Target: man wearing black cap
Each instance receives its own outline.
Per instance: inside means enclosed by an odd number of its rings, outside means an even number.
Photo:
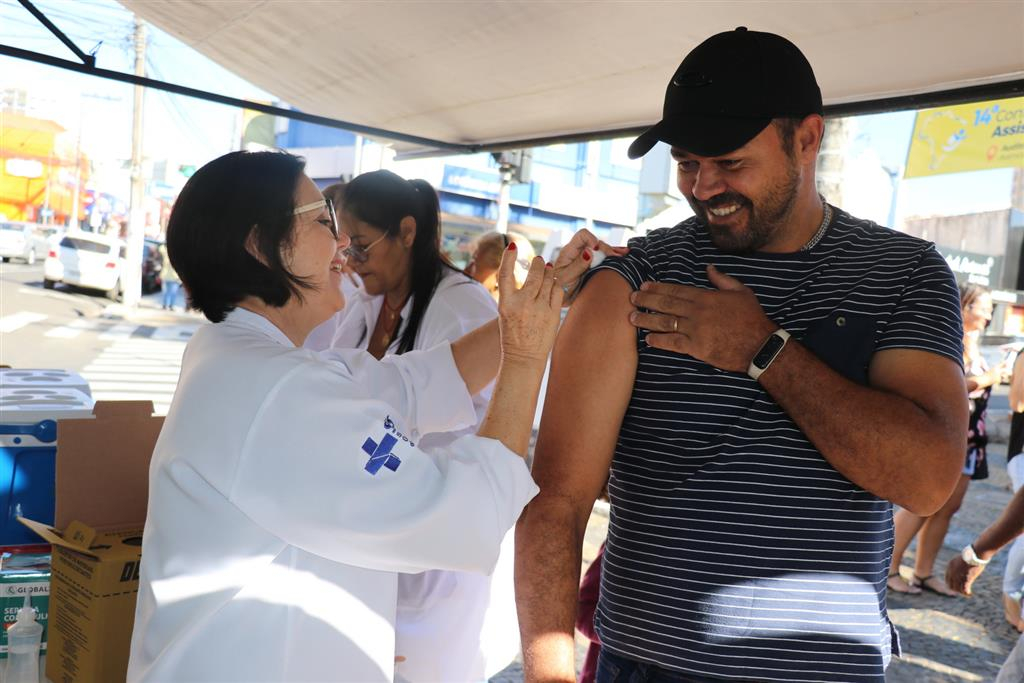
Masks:
[[[597,681],[884,681],[884,668],[900,649],[885,610],[886,577],[892,548],[892,501],[918,514],[931,514],[944,503],[960,474],[966,440],[967,408],[962,370],[962,333],[956,281],[931,244],[856,218],[826,203],[815,190],[815,163],[823,132],[822,100],[812,69],[797,47],[782,37],[741,28],[711,37],[688,54],[668,84],[663,119],[632,143],[631,156],[641,156],[660,140],[672,146],[680,188],[697,216],[630,242],[630,254],[601,263],[576,301],[557,341],[533,473],[541,489],[520,520],[517,532],[517,588],[527,681],[570,681],[574,678],[572,629],[582,536],[594,498],[609,475],[611,513],[596,624],[603,647]]]

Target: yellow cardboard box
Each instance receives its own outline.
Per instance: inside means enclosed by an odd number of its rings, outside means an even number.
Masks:
[[[55,524],[51,526],[23,518],[19,520],[53,545],[49,629],[46,676],[53,683],[120,681],[125,680],[138,586],[142,538],[148,495],[148,465],[164,419],[152,416],[153,407],[150,401],[128,401],[120,402],[96,402],[93,419],[58,421]]]

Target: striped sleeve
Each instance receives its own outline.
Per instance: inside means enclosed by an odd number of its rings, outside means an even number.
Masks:
[[[932,244],[922,254],[922,255],[904,290],[897,307],[885,328],[877,346],[877,350],[894,349],[912,349],[928,351],[950,358],[962,366],[963,360],[963,328],[957,283],[948,265]]]

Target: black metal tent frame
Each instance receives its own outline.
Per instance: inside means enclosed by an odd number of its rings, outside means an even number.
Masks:
[[[80,62],[65,59],[0,43],[0,54],[106,79],[142,86],[198,99],[348,131],[367,136],[411,144],[424,149],[401,154],[404,158],[499,151],[638,135],[647,127],[634,127],[481,143],[455,143],[412,135],[232,97],[146,77],[95,67],[95,56],[83,52],[29,0],[18,1],[24,7],[79,58]],[[825,106],[825,115],[834,117],[907,110],[1024,95],[1024,79],[1011,80],[924,93],[830,105]]]

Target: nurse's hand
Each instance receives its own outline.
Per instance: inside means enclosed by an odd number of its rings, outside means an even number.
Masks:
[[[621,256],[628,253],[628,247],[613,247],[600,240],[588,230],[582,229],[574,234],[570,241],[562,248],[554,264],[556,283],[563,291],[563,305],[569,305],[577,292],[581,276],[592,266],[594,252],[599,252],[605,256]]]
[[[502,359],[503,363],[510,361],[538,362],[545,363],[553,344],[560,319],[563,291],[555,285],[555,270],[550,264],[546,265],[541,257],[534,258],[522,287],[517,289],[514,274],[516,255],[515,242],[511,242],[503,255],[498,274],[499,298],[499,327]]]

